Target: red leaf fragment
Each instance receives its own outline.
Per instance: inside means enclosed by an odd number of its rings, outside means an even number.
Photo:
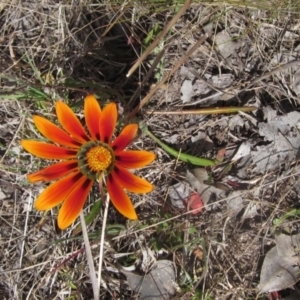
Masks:
[[[204,206],[203,201],[199,194],[195,192],[191,193],[190,197],[185,199],[184,202],[187,207],[188,210],[191,211],[191,214],[195,215],[201,212],[203,207]]]
[[[234,188],[239,188],[240,186],[240,184],[238,182],[229,180],[227,182],[228,185],[233,187]]]
[[[269,295],[269,299],[272,300],[279,300],[280,298],[280,297],[277,291],[273,291],[275,292],[270,292]]]
[[[216,156],[216,160],[220,162],[222,162],[224,159],[226,152],[226,148],[223,148],[219,150]]]

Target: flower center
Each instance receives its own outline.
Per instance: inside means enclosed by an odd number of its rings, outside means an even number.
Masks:
[[[77,154],[78,160],[78,165],[81,172],[85,175],[92,180],[98,179],[103,173],[109,173],[112,169],[114,164],[115,158],[113,150],[106,144],[98,141],[91,141],[84,144],[80,149]]]
[[[86,155],[87,159],[87,163],[91,170],[95,172],[103,171],[107,169],[110,165],[112,161],[112,156],[110,151],[104,147],[102,146],[95,146],[88,151]]]

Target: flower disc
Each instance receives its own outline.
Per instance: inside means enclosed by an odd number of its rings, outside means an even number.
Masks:
[[[89,178],[93,180],[98,179],[102,173],[110,173],[114,165],[115,158],[113,150],[106,144],[98,141],[91,141],[84,144],[80,149],[77,154],[78,158],[78,165],[81,172]]]

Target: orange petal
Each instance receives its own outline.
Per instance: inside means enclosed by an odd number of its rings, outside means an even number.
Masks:
[[[38,197],[35,203],[35,208],[38,210],[48,210],[56,206],[63,201],[82,179],[83,175],[81,173],[77,172],[69,175],[57,181],[46,188]]]
[[[61,145],[70,147],[74,148],[78,148],[80,147],[80,143],[75,140],[68,134],[63,130],[48,120],[40,116],[34,116],[33,119],[36,126],[39,131],[47,138],[53,142],[57,143]]]
[[[121,166],[125,168],[127,168],[134,169],[143,167],[151,163],[156,157],[154,153],[146,151],[133,151],[129,150],[127,151],[122,151],[115,153],[116,163],[117,166]]]
[[[49,181],[56,180],[74,171],[78,168],[78,162],[75,160],[72,160],[68,161],[63,161],[52,165],[34,173],[30,174],[27,175],[27,179],[32,183],[39,181],[47,182]]]
[[[83,143],[90,140],[85,131],[79,120],[76,116],[72,110],[68,105],[61,101],[57,101],[56,104],[56,113],[59,120],[59,121],[64,129],[73,137],[77,140]]]
[[[116,103],[108,103],[110,104],[106,105],[102,112],[99,124],[99,126],[101,141],[105,143],[110,143],[112,136],[114,132],[117,120],[117,108]]]
[[[119,151],[124,150],[132,141],[135,137],[137,133],[138,129],[138,125],[136,124],[130,124],[123,128],[123,129],[117,138],[112,142],[111,147],[114,149],[112,150]]]
[[[46,143],[33,140],[23,140],[22,139],[21,144],[25,150],[34,155],[42,158],[51,159],[66,159],[73,158],[75,157],[77,152],[76,150],[68,149],[54,145]]]
[[[123,189],[118,183],[118,182],[113,180],[113,178],[110,174],[107,178],[107,189],[111,200],[114,206],[121,214],[129,219],[135,220],[138,218],[132,203],[130,199]]]
[[[99,122],[101,114],[101,109],[96,99],[93,95],[89,95],[85,97],[84,111],[85,117],[85,121],[89,130],[90,134],[94,140],[100,140],[99,126]]]
[[[89,193],[92,187],[93,181],[84,176],[78,181],[76,185],[71,192],[67,197],[63,203],[58,215],[58,227],[63,230],[72,224],[79,215],[83,207]]]
[[[150,192],[154,189],[153,188],[152,184],[148,182],[148,181],[133,174],[124,168],[120,167],[115,167],[111,173],[111,177],[112,176],[114,181],[116,181],[124,188],[131,192],[138,193],[146,193]]]

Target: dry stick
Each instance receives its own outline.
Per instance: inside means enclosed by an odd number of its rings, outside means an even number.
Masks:
[[[131,103],[133,101],[134,101],[140,91],[146,82],[147,82],[155,68],[160,61],[165,52],[165,49],[163,49],[155,58],[152,64],[145,77],[138,88],[136,90],[130,99],[127,105],[129,108]]]
[[[21,250],[19,264],[20,269],[22,267],[22,263],[24,255],[25,241],[27,234],[28,225],[29,215],[29,209],[27,209],[25,223],[23,237],[22,236]],[[18,287],[17,282],[19,281],[21,274],[19,273],[17,273],[15,279],[16,284],[14,284],[13,290],[16,291],[18,290]],[[31,194],[30,192],[30,197],[27,198],[31,199],[28,201],[32,202],[32,199]],[[16,193],[14,193],[15,195],[15,204],[16,202]],[[31,203],[29,203],[29,207],[31,207]],[[28,292],[31,293],[31,290]]]
[[[142,55],[131,68],[128,72],[126,76],[128,77],[132,75],[132,74],[137,68],[146,58],[155,48],[163,37],[167,34],[170,29],[174,26],[177,21],[185,12],[191,4],[193,0],[186,0],[184,4],[179,11],[172,19],[163,30],[156,38],[152,43],[145,51]]]
[[[177,71],[180,67],[189,57],[207,38],[209,36],[205,33],[194,45],[191,49],[186,52],[185,56],[181,58],[168,74],[164,76],[160,82],[151,90],[147,96],[143,98],[139,105],[138,104],[132,112],[131,112],[127,118],[127,122],[136,115],[136,114],[151,98],[162,85]]]
[[[86,252],[89,269],[90,277],[91,278],[93,291],[94,299],[97,300],[99,299],[99,290],[97,284],[97,280],[92,256],[91,249],[87,232],[87,229],[83,213],[83,210],[81,210],[80,214],[80,218],[82,229],[83,236]]]
[[[22,263],[24,252],[25,243],[25,239],[27,235],[28,225],[29,215],[29,211],[27,208],[26,214],[24,230],[23,239],[21,245],[20,261],[19,264],[20,268],[22,267]],[[32,196],[30,191],[30,197],[27,198],[30,199],[28,205],[29,203],[29,207],[32,207]]]
[[[252,82],[248,85],[251,86],[260,81],[272,75],[276,74],[276,73],[292,67],[296,67],[296,66],[300,65],[300,60],[294,60],[292,61],[282,65],[280,65],[274,69],[260,76],[252,81],[250,81]]]

